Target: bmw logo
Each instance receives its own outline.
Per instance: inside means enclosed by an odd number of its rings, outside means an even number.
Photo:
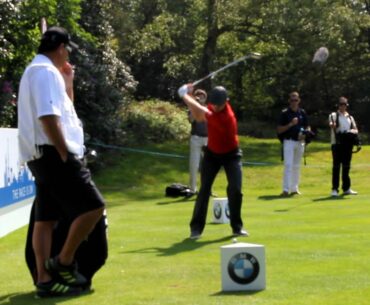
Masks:
[[[229,205],[227,205],[229,204],[225,205],[225,214],[227,218],[231,218],[230,217]]]
[[[215,204],[214,209],[214,215],[216,219],[220,219],[222,214],[222,207],[220,203],[216,203],[218,204]]]
[[[234,280],[237,284],[248,284],[254,281],[257,277],[260,269],[258,261],[254,256],[248,253],[238,253],[231,258],[228,264],[228,271],[230,278]]]

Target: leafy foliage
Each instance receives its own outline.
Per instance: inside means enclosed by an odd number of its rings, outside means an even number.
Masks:
[[[0,127],[10,127],[14,124],[15,114],[14,99],[15,97],[12,83],[8,72],[8,68],[15,53],[15,47],[11,39],[12,33],[14,26],[14,22],[17,18],[18,13],[16,8],[15,1],[8,0],[0,2]]]
[[[139,101],[154,98],[165,100],[176,100],[176,90],[181,84],[191,82],[252,51],[264,54],[259,62],[248,61],[226,70],[207,82],[201,83],[203,88],[208,89],[212,86],[222,84],[227,88],[239,120],[248,122],[252,120],[274,122],[281,108],[285,107],[289,91],[298,90],[302,97],[302,104],[318,127],[326,127],[327,114],[335,107],[338,96],[344,95],[349,98],[352,113],[358,121],[361,131],[370,130],[369,84],[370,78],[370,2],[366,0],[346,1],[342,0],[318,1],[305,0],[297,1],[287,0],[271,1],[249,0],[116,0],[112,1],[96,0],[91,1],[83,0],[3,0],[0,4],[0,83],[10,82],[15,91],[22,71],[34,54],[40,35],[38,25],[41,16],[46,16],[50,25],[59,24],[67,28],[80,45],[80,52],[72,55],[71,61],[76,65],[76,107],[85,124],[85,128],[91,137],[110,142],[120,134],[117,110],[129,101],[132,93]],[[331,54],[324,66],[312,65],[312,55],[320,46],[326,46]]]
[[[9,84],[16,89],[24,69],[34,56],[41,36],[39,25],[41,17],[46,17],[48,26],[59,25],[65,27],[72,35],[73,40],[77,41],[80,47],[78,52],[71,53],[71,62],[76,66],[75,89],[75,104],[78,112],[85,125],[85,132],[92,137],[107,142],[113,140],[119,133],[117,129],[119,125],[117,111],[127,101],[128,97],[135,88],[136,83],[131,74],[129,67],[117,58],[114,48],[114,37],[110,23],[111,19],[108,10],[112,4],[107,1],[59,0],[37,0],[15,1],[8,0],[0,2],[0,17],[2,21],[0,25],[0,87]],[[11,91],[11,98],[0,90],[0,121],[4,125],[14,125],[14,107],[8,102],[15,100]],[[7,108],[2,108],[7,102]]]
[[[119,118],[117,110],[127,102],[131,92],[135,89],[136,83],[131,74],[129,67],[116,57],[116,53],[113,47],[113,36],[112,29],[110,25],[110,17],[107,12],[111,5],[109,1],[83,1],[81,6],[83,17],[80,21],[81,27],[93,37],[89,40],[76,38],[82,51],[73,53],[72,61],[77,65],[75,83],[76,105],[79,115],[83,118],[85,130],[91,138],[96,138],[107,143],[114,140],[121,135],[119,127]]]
[[[190,125],[187,118],[187,114],[185,110],[167,102],[155,100],[146,100],[148,101],[139,102],[130,104],[122,113],[123,123],[122,129],[126,131],[125,140],[128,143],[138,143],[142,144],[147,142],[160,143],[167,140],[183,140],[189,137],[190,129]]]
[[[15,110],[15,96],[11,83],[7,81],[3,81],[5,82],[0,82],[0,127],[12,127],[13,124],[14,126]]]
[[[114,25],[120,46],[119,56],[126,59],[133,68],[133,73],[139,84],[136,96],[140,98],[151,96],[166,99],[173,99],[177,88],[184,83],[190,82],[252,51],[262,52],[263,58],[258,62],[248,62],[220,73],[215,79],[201,85],[207,89],[213,85],[222,84],[227,88],[240,119],[274,120],[281,108],[285,107],[288,93],[292,90],[300,91],[303,101],[303,107],[316,118],[319,125],[326,125],[326,114],[332,110],[340,95],[347,95],[351,102],[351,111],[360,119],[362,127],[370,130],[370,124],[366,119],[369,115],[369,68],[368,62],[370,54],[370,1],[314,1],[305,0],[299,1],[283,0],[279,1],[237,0],[186,0],[181,1],[163,0],[150,1],[140,0],[127,0],[116,9]],[[328,47],[330,52],[329,60],[323,67],[312,65],[312,57],[315,50],[322,46]]]

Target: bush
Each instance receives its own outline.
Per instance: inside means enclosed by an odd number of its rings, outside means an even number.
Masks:
[[[189,137],[190,127],[187,116],[187,112],[185,109],[167,102],[156,100],[149,100],[145,101],[132,103],[123,109],[122,114],[123,123],[122,128],[126,134],[124,142],[133,144],[154,143],[160,143],[169,140],[182,140]]]
[[[0,127],[7,127],[5,128],[14,127],[15,125],[16,108],[15,103],[16,97],[11,83],[8,81],[3,81],[5,82],[0,82]]]
[[[245,135],[257,138],[273,138],[277,137],[277,133],[276,129],[277,127],[275,122],[271,123],[272,122],[265,122],[254,120],[252,120],[247,122],[243,122],[239,121],[238,124],[238,134],[241,135]]]

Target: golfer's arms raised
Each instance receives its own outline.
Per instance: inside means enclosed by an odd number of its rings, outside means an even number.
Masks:
[[[195,120],[199,122],[206,121],[206,114],[211,114],[211,111],[206,107],[199,104],[190,94],[193,90],[193,86],[191,84],[187,84],[182,86],[181,86],[178,91],[180,98],[182,98],[184,102],[188,107],[190,111],[192,116]]]
[[[54,115],[47,115],[39,118],[41,122],[44,131],[46,135],[50,141],[55,147],[59,154],[61,158],[64,162],[67,160],[68,152],[67,146],[62,130],[60,119],[58,116]]]
[[[208,109],[207,107],[201,105],[193,98],[189,94],[185,94],[182,98],[184,102],[188,107],[194,120],[198,121],[199,122],[206,121],[206,114],[210,114],[211,113]]]

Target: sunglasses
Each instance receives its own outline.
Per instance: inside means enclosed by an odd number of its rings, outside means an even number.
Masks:
[[[291,102],[298,102],[300,100],[298,99],[290,99]]]
[[[348,104],[346,103],[339,103],[339,106],[348,106]]]

